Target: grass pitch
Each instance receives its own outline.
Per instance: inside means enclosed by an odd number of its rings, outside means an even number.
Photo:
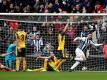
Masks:
[[[0,80],[107,80],[107,72],[0,72]]]

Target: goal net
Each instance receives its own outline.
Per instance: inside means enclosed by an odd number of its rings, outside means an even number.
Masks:
[[[107,16],[105,15],[85,15],[81,14],[77,15],[69,14],[40,14],[42,13],[36,14],[28,14],[30,13],[22,14],[12,14],[8,13],[6,14],[0,14],[0,53],[6,53],[6,50],[12,39],[15,39],[15,32],[16,32],[19,25],[20,23],[24,28],[24,29],[27,33],[26,51],[27,63],[27,68],[30,69],[35,69],[43,67],[43,60],[41,59],[36,60],[36,58],[35,58],[37,54],[44,54],[44,49],[47,43],[51,43],[51,44],[57,54],[58,40],[58,34],[60,30],[64,28],[64,27],[68,22],[67,22],[69,18],[69,24],[69,25],[65,33],[65,40],[64,53],[66,56],[67,57],[65,62],[61,65],[60,70],[65,71],[69,70],[69,68],[73,65],[75,56],[75,50],[78,45],[78,43],[72,41],[77,37],[87,37],[87,33],[89,30],[93,31],[93,39],[94,43],[104,43],[107,38],[106,37],[107,33],[106,28],[106,22]],[[94,48],[90,47],[88,50],[89,52],[89,56],[86,61],[82,62],[75,70],[84,70],[83,66],[84,67],[88,69],[86,70],[93,71],[103,71],[107,70],[107,62],[105,58],[103,56],[103,46],[101,46]],[[0,57],[0,63],[4,64],[5,66],[5,59],[4,57]],[[36,42],[36,38],[40,40],[40,43],[37,44]],[[15,65],[14,66],[15,68]]]

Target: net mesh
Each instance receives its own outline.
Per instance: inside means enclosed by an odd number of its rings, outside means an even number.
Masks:
[[[0,16],[0,52],[1,54],[6,52],[6,50],[12,39],[15,39],[15,33],[17,30],[18,24],[21,24],[24,28],[27,33],[27,42],[26,47],[27,53],[26,51],[27,61],[27,68],[33,69],[43,67],[43,60],[41,59],[36,60],[35,57],[36,54],[44,53],[43,52],[44,47],[47,42],[50,42],[54,48],[57,48],[57,40],[58,32],[66,25],[68,17],[70,19],[70,23],[68,28],[66,32],[65,43],[65,54],[69,55],[68,56],[67,60],[63,64],[60,69],[63,71],[69,70],[69,69],[72,65],[74,62],[73,58],[75,57],[75,48],[77,47],[77,43],[74,43],[73,40],[75,38],[78,36],[82,36],[82,31],[84,30],[84,26],[86,29],[88,26],[88,30],[92,30],[95,28],[92,26],[96,26],[94,31],[93,32],[93,41],[96,43],[102,43],[104,42],[106,38],[104,38],[106,34],[106,32],[104,32],[106,28],[106,16],[82,16],[62,15],[57,15],[53,16],[47,15],[32,15],[28,16],[16,15],[17,16],[14,16],[4,15]],[[90,48],[89,51],[90,54],[88,59],[87,60],[87,61],[81,63],[76,69],[77,70],[82,70],[83,65],[84,66],[87,67],[87,70],[98,71],[107,70],[106,63],[106,59],[103,58],[103,52],[102,50],[103,46],[101,46],[96,49]],[[43,48],[39,50],[38,51],[36,47],[32,46],[32,36],[36,35],[34,34],[39,35],[39,36],[41,40],[41,43],[38,45],[42,47]],[[3,57],[0,58],[0,63],[4,64],[5,66],[5,62]]]

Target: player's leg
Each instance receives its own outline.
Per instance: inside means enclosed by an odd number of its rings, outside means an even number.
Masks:
[[[7,59],[9,60],[5,60],[6,67],[10,68],[11,69],[12,69],[13,61],[12,59]]]
[[[35,69],[32,71],[41,72],[45,69],[43,68],[38,68],[40,69]]]
[[[9,62],[5,57],[5,63],[6,67],[9,67]]]
[[[61,66],[66,60],[64,58],[64,50],[60,50],[58,51],[59,53],[59,59],[56,65],[56,67],[58,70]]]
[[[32,71],[38,72],[42,72],[44,68],[40,68],[36,69],[32,69],[34,70],[30,69],[28,69],[26,70],[31,72]]]
[[[51,68],[55,71],[59,72],[60,71],[56,68],[57,62],[58,61],[56,57],[55,56],[51,56],[51,58],[50,58],[48,63]]]
[[[9,68],[13,69],[12,68],[13,62],[11,58],[8,62],[9,62]]]
[[[19,71],[20,61],[19,62],[19,57],[16,57],[16,71]]]
[[[49,64],[54,70],[59,72],[59,70],[58,70],[62,64],[63,63],[62,58],[63,57],[62,52],[61,50],[58,50],[58,53],[51,57],[50,62],[49,60]],[[56,59],[56,57],[57,57],[57,58]]]
[[[16,50],[16,71],[19,71],[20,62],[19,58],[20,60],[21,52],[21,51],[18,47]]]
[[[78,48],[77,48],[75,52],[76,54],[76,58],[75,59],[76,61],[70,69],[72,70],[77,67],[80,63],[82,61],[86,60],[85,56],[83,52],[83,51]]]
[[[61,66],[66,60],[64,59],[60,61],[56,67],[56,69],[59,69]]]
[[[22,61],[23,65],[23,71],[27,70],[26,69],[26,57],[25,52],[26,54],[26,50],[27,49],[23,48],[21,50]]]
[[[23,67],[23,71],[27,70],[26,69],[26,58],[24,56],[22,59]]]
[[[48,59],[44,59],[44,67],[43,71],[47,71]]]

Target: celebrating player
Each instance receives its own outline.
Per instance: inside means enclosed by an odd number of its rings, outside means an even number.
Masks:
[[[65,39],[65,33],[68,27],[69,23],[69,18],[68,21],[65,27],[59,31],[58,36],[58,47],[57,52],[59,52],[55,55],[57,56],[59,60],[56,64],[58,64],[57,67],[58,70],[64,61],[65,62],[64,56],[65,57],[64,53]]]
[[[94,48],[97,46],[103,45],[101,44],[94,44],[92,40],[92,33],[91,32],[87,34],[89,35],[86,37],[77,37],[73,40],[75,41],[79,40],[79,44],[75,51],[76,55],[75,59],[76,61],[70,69],[70,71],[71,71],[79,65],[80,63],[81,62],[86,60],[86,54],[87,56],[86,52],[90,45],[92,45],[93,49]]]
[[[16,61],[16,70],[19,71],[20,61],[19,63],[19,58],[22,58],[23,67],[23,71],[25,71],[26,67],[26,60],[25,55],[26,51],[25,47],[26,49],[26,40],[27,34],[22,28],[22,26],[19,26],[18,31],[16,33],[17,47]]]

